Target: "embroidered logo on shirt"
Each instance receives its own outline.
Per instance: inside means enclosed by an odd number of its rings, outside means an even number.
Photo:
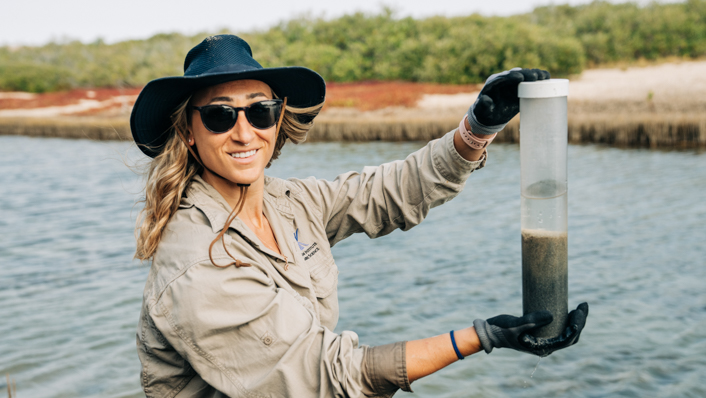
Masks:
[[[294,237],[297,243],[300,250],[301,250],[301,254],[304,260],[308,260],[315,254],[320,250],[316,242],[309,244],[303,243],[299,241],[299,229],[297,228],[294,234]]]
[[[309,244],[306,244],[299,241],[298,237],[299,229],[297,228],[294,234],[294,237],[297,243],[300,250],[304,250],[305,247],[309,246]]]

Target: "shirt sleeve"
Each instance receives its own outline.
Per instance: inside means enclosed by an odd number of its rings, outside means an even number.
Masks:
[[[398,228],[407,230],[420,223],[432,208],[448,201],[459,194],[472,171],[482,168],[485,164],[487,152],[477,161],[467,161],[456,151],[453,141],[454,130],[439,139],[431,141],[424,147],[410,155],[405,159],[383,164],[376,167],[365,167],[360,173],[351,172],[338,176],[334,181],[318,180],[311,178],[299,181],[305,197],[321,211],[327,236],[331,245],[357,232],[364,232],[372,238],[385,235]]]
[[[410,390],[405,368],[405,342],[377,347],[359,346],[357,334],[348,331],[337,334],[320,325],[310,302],[293,291],[277,287],[266,274],[255,266],[236,268],[215,268],[206,261],[190,267],[170,284],[151,306],[150,315],[155,325],[171,347],[182,356],[205,381],[219,391],[231,397],[391,397],[398,388]]]

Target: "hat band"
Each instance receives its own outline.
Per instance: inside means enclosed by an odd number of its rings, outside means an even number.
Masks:
[[[211,74],[222,73],[242,72],[246,71],[257,70],[262,69],[262,67],[257,67],[249,65],[239,64],[228,64],[226,65],[221,65],[217,67],[209,69],[198,74],[190,74],[188,70],[183,76],[199,76]]]

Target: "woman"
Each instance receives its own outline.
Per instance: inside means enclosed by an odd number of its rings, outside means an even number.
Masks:
[[[523,333],[551,322],[551,314],[542,311],[517,318],[508,315],[473,322],[475,326],[431,338],[374,347],[360,346],[354,332],[333,333],[338,317],[337,270],[329,248],[357,231],[376,238],[397,228],[408,229],[422,221],[430,209],[457,196],[471,172],[485,165],[485,147],[517,111],[516,85],[521,81],[548,78],[548,73],[536,70],[513,70],[491,77],[460,127],[409,156],[406,160],[341,175],[334,182],[312,179],[282,180],[265,176],[264,171],[279,154],[286,139],[301,143],[324,102],[325,85],[319,74],[301,67],[263,69],[252,57],[248,44],[234,35],[208,37],[187,54],[184,76],[153,80],[143,89],[132,112],[131,127],[136,143],[145,154],[153,158],[147,181],[145,207],[138,223],[137,258],[153,261],[144,294],[136,344],[143,367],[141,381],[147,396],[323,397],[340,396],[391,396],[399,388],[409,392],[411,382],[478,351],[504,347],[544,355],[577,342],[589,308],[584,304],[571,313],[568,332],[556,339],[539,341]]]

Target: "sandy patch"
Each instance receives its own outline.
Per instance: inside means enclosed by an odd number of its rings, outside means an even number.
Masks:
[[[706,61],[689,61],[691,62],[668,63],[646,67],[612,68],[587,70],[570,81],[569,98],[572,112],[674,112],[689,113],[706,111]],[[431,108],[440,109],[448,107],[461,108],[470,106],[476,99],[478,93],[464,93],[451,95],[439,94],[427,94],[416,104],[420,111]]]
[[[676,101],[683,102],[686,97],[696,100],[706,98],[706,61],[692,61],[694,62],[668,63],[659,65],[643,67],[632,67],[625,69],[596,69],[584,71],[578,79],[573,79],[570,84],[570,98],[574,100],[589,101],[614,100],[625,101],[646,101],[650,96],[652,101]]]
[[[121,96],[116,96],[104,101],[82,99],[76,104],[61,106],[56,106],[42,107],[30,109],[8,109],[0,110],[0,117],[28,117],[32,118],[53,117],[65,115],[70,115],[83,113],[94,110],[112,108],[117,105],[126,108],[136,100],[136,96],[126,95]]]
[[[31,100],[36,98],[39,94],[22,92],[0,92],[0,99],[26,100]]]
[[[417,103],[417,108],[437,109],[444,108],[455,104],[467,108],[474,103],[479,93],[480,92],[475,92],[471,93],[463,93],[450,95],[440,94],[425,94]]]

